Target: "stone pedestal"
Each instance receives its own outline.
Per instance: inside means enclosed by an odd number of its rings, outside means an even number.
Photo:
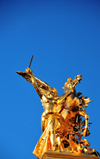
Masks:
[[[47,153],[46,151],[42,157],[42,159],[99,159],[99,157],[97,157],[94,155],[79,154],[70,153],[66,152],[61,152],[51,151],[47,151]]]

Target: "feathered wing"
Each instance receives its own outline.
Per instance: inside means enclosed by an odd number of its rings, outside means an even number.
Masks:
[[[40,88],[42,92],[46,97],[50,92],[51,87],[47,84],[47,83],[36,77],[35,78],[35,79],[39,88]],[[16,73],[20,75],[28,81],[28,82],[32,83],[31,79],[31,75],[25,72],[16,71]],[[53,89],[53,88],[52,87],[52,89]]]

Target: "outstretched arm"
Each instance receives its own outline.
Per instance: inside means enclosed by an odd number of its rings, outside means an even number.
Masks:
[[[67,90],[64,94],[60,96],[56,103],[59,104],[71,93],[71,90]]]
[[[82,79],[82,75],[77,75],[73,81],[73,87],[74,89],[79,82],[80,84],[80,82]]]
[[[26,73],[31,75],[31,78],[32,84],[34,87],[36,91],[40,98],[42,98],[43,94],[39,87],[38,86],[33,73],[31,69],[29,67],[26,69]]]

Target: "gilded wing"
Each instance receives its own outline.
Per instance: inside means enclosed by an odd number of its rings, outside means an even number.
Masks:
[[[40,88],[43,94],[47,96],[50,92],[50,89],[54,89],[47,84],[47,83],[36,77],[35,78],[35,79],[39,88]],[[28,81],[28,82],[32,83],[31,79],[31,75],[25,72],[16,71],[16,73],[20,75]]]
[[[31,79],[31,75],[26,73],[27,72],[23,72],[17,71],[15,72],[20,75],[24,78],[31,83],[32,82]]]

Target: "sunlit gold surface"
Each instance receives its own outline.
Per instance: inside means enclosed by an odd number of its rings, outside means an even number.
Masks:
[[[87,107],[89,102],[91,102],[91,100],[85,96],[81,96],[81,92],[76,93],[75,86],[82,80],[82,76],[81,75],[77,75],[73,81],[70,77],[68,79],[63,88],[64,89],[64,93],[63,95],[59,97],[56,89],[51,88],[48,84],[41,80],[35,77],[31,69],[27,67],[26,72],[23,72],[15,71],[19,74],[24,77],[27,81],[31,82],[39,96],[41,100],[42,104],[44,108],[44,111],[41,117],[42,134],[33,152],[37,157],[37,158],[41,158],[45,152],[49,150],[63,152],[78,154],[95,154],[95,156],[99,156],[99,154],[95,149],[89,148],[90,144],[86,139],[82,140],[82,136],[88,136],[90,133],[88,129],[89,125],[90,125],[89,120],[89,115],[88,115],[83,107]],[[84,122],[82,117],[80,116],[84,117]]]
[[[56,151],[52,151],[50,150],[46,152],[45,152],[43,156],[42,155],[42,159],[99,159],[99,157],[94,156],[96,155],[81,154],[75,154],[67,152],[60,152],[60,153]]]

